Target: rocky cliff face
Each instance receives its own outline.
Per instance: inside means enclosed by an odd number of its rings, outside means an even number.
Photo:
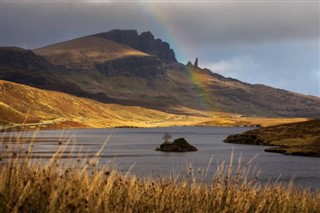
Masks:
[[[127,57],[114,60],[104,63],[100,64],[96,64],[96,68],[99,72],[105,76],[121,76],[142,77],[147,79],[154,78],[165,78],[165,73],[161,66],[161,62],[157,57],[153,56],[147,56],[145,57]]]
[[[170,49],[170,45],[166,42],[164,42],[160,39],[155,39],[152,33],[148,31],[149,32],[143,32],[143,33],[139,35],[139,48],[141,48],[141,50],[146,52],[157,56],[161,59],[163,59],[167,61],[176,61],[174,50]]]
[[[127,45],[134,48],[158,57],[163,60],[168,61],[172,61],[177,62],[174,51],[170,48],[170,45],[166,42],[165,42],[160,39],[155,39],[152,33],[148,31],[149,32],[144,32],[139,35],[137,31],[135,30],[113,30],[108,32],[95,35],[96,36],[97,36],[123,44]]]

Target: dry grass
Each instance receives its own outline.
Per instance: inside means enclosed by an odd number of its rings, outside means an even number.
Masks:
[[[292,183],[286,186],[275,183],[262,186],[256,181],[257,176],[249,179],[251,161],[242,167],[232,168],[232,162],[228,165],[221,164],[209,184],[200,180],[196,181],[195,173],[192,168],[188,168],[188,177],[182,178],[175,176],[160,178],[153,178],[139,179],[134,176],[121,174],[107,167],[97,168],[97,158],[87,160],[79,158],[74,164],[68,163],[66,167],[62,166],[59,160],[59,150],[48,163],[40,164],[32,162],[29,157],[18,158],[19,154],[14,158],[2,158],[0,166],[0,212],[264,212],[320,212],[320,192],[312,192],[307,189],[297,189],[293,187]],[[207,171],[203,171],[202,178],[206,175]],[[99,151],[96,157],[100,155]]]

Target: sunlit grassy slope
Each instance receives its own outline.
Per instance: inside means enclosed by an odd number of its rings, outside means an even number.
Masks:
[[[155,110],[146,109],[141,107],[127,106],[123,106],[115,104],[104,104],[88,99],[75,97],[70,95],[58,92],[42,90],[26,86],[4,81],[0,81],[0,118],[4,121],[21,124],[22,123],[43,123],[52,128],[67,127],[104,127],[127,126],[139,126],[143,127],[152,126],[159,126],[181,124],[190,124],[202,121],[195,117],[190,117],[187,119],[182,115],[175,115],[162,112]]]
[[[274,118],[241,117],[240,115],[209,111],[202,111],[185,108],[180,108],[179,112],[185,112],[185,114],[181,114],[166,113],[161,111],[132,106],[124,106],[116,104],[108,104],[102,103],[89,99],[76,97],[68,94],[52,91],[43,90],[6,81],[0,80],[0,115],[1,121],[5,126],[12,125],[28,124],[29,127],[35,126],[42,124],[43,128],[84,128],[88,127],[92,128],[113,127],[154,127],[184,125],[193,125],[212,126],[217,125],[221,126],[248,125],[269,125],[304,120],[303,118],[292,119]]]

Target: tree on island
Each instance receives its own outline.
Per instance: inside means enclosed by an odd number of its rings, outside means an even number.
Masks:
[[[170,133],[166,132],[163,137],[164,143],[164,144],[168,144],[171,142],[169,141],[172,137],[172,135]]]

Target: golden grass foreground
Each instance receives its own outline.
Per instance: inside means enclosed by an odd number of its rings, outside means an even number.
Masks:
[[[73,159],[76,163],[71,167],[71,163],[66,167],[61,166],[60,150],[57,151],[50,161],[44,164],[32,160],[31,155],[25,153],[22,158],[16,153],[10,157],[5,152],[1,153],[0,172],[0,212],[136,212],[259,212],[263,213],[272,212],[295,212],[299,213],[306,212],[320,212],[320,192],[301,188],[294,188],[292,183],[285,185],[278,183],[270,183],[263,186],[258,183],[255,178],[249,179],[250,162],[242,167],[232,168],[232,164],[221,164],[216,171],[210,183],[195,179],[194,171],[189,167],[189,177],[183,178],[176,176],[171,176],[163,178],[151,178],[140,179],[133,175],[122,174],[107,167],[97,168],[97,162],[101,149],[93,159]]]

